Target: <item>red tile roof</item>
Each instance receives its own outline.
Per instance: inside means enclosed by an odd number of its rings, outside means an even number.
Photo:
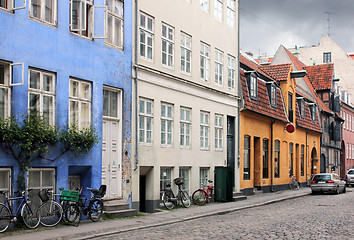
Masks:
[[[270,76],[276,80],[279,81],[287,81],[289,77],[292,68],[292,64],[290,63],[284,63],[286,64],[268,65],[262,65],[258,67],[265,72]]]
[[[313,86],[316,90],[330,90],[332,86],[333,74],[333,64],[323,64],[319,65],[305,66],[304,68],[307,72],[309,78]]]
[[[305,118],[301,118],[300,116],[300,112],[298,104],[298,102],[296,102],[296,125],[303,128],[318,132],[322,132],[321,128],[320,127],[319,121],[317,113],[316,114],[316,122],[313,122],[311,118],[310,110],[310,106],[305,102]]]

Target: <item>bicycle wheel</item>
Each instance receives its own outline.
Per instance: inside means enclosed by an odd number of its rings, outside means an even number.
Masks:
[[[26,202],[22,207],[21,212],[21,216],[25,225],[29,228],[32,229],[36,228],[39,224],[40,223],[40,219],[39,215],[38,208],[35,204],[31,202]]]
[[[89,218],[94,222],[95,222],[99,221],[102,216],[103,212],[103,202],[99,199],[95,199],[92,201],[90,201],[89,206]]]
[[[52,201],[50,201],[43,203],[39,208],[38,212],[39,212],[40,221],[43,226],[50,227],[56,226],[61,220],[63,216],[63,210],[61,206],[61,205],[56,202]]]
[[[199,189],[195,191],[192,195],[192,199],[194,203],[194,204],[199,205],[203,205],[207,202],[208,198],[208,196],[206,192],[202,189]]]
[[[191,204],[191,202],[189,194],[185,191],[180,191],[180,199],[182,204],[185,208],[189,208]]]
[[[66,221],[70,223],[76,223],[77,227],[79,225],[80,221],[80,210],[79,206],[75,203],[69,203],[66,208],[65,214],[66,218]]]
[[[10,224],[11,220],[11,215],[10,211],[7,206],[3,205],[5,204],[0,203],[0,233],[5,232],[8,228]]]
[[[162,200],[163,204],[166,208],[170,210],[174,208],[175,204],[172,200],[171,202],[171,198],[172,198],[170,193],[168,193],[165,191],[162,196]]]

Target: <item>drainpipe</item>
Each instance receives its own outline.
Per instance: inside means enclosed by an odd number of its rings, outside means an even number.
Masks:
[[[133,78],[135,87],[134,90],[135,98],[134,96],[135,111],[134,109],[135,119],[135,166],[134,171],[136,171],[138,167],[139,160],[138,159],[138,89],[138,80],[137,82],[138,74],[138,65],[137,60],[138,52],[137,54],[138,44],[138,0],[135,0],[135,36],[134,43],[135,47],[134,52],[134,62],[133,64],[134,74]]]
[[[271,192],[274,192],[274,181],[273,176],[274,178],[273,173],[273,147],[274,149],[273,138],[274,138],[273,135],[273,126],[275,122],[274,118],[271,123]]]
[[[308,186],[308,171],[307,173],[308,165],[307,167],[308,159],[308,149],[307,145],[308,139],[308,135],[309,131],[307,131],[306,134],[306,147],[305,145],[306,149],[306,183]]]
[[[240,168],[240,146],[241,136],[240,115],[242,103],[242,87],[240,81],[240,33],[239,35],[240,23],[239,4],[239,0],[237,2],[237,14],[238,18],[237,23],[237,48],[238,60],[237,68],[238,78],[238,99],[237,114],[238,124],[237,122],[238,127],[238,131],[237,151],[238,149],[237,158],[237,166],[239,170]],[[236,168],[235,171],[236,173]],[[234,183],[235,185],[235,180]]]

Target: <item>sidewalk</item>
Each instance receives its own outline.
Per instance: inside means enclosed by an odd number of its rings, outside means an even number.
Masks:
[[[34,230],[16,231],[8,233],[2,233],[0,236],[1,240],[10,239],[34,239],[38,240],[49,239],[90,239],[111,234],[129,231],[151,227],[155,227],[169,224],[176,223],[209,216],[228,213],[231,212],[265,205],[277,202],[309,195],[311,192],[309,188],[305,187],[297,191],[288,190],[271,193],[266,193],[252,196],[248,196],[247,200],[237,202],[219,203],[210,203],[204,206],[198,206],[192,205],[189,209],[180,208],[170,211],[163,211],[158,213],[148,214],[145,216],[139,216],[131,218],[118,219],[114,220],[107,220],[94,223],[90,221],[82,222],[79,227],[60,225],[53,228],[47,228],[41,227]]]

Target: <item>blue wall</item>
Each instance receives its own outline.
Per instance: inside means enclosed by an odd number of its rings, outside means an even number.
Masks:
[[[100,143],[94,147],[89,155],[78,158],[69,153],[52,163],[44,160],[37,160],[33,163],[33,167],[56,167],[57,173],[57,187],[67,187],[68,183],[69,166],[80,166],[84,169],[91,166],[91,171],[83,170],[86,174],[91,174],[90,178],[83,176],[81,185],[97,188],[101,185],[102,147],[101,137],[102,133],[102,125],[103,85],[119,88],[123,90],[123,153],[128,152],[128,157],[123,154],[126,164],[130,162],[131,136],[131,89],[132,37],[132,8],[131,1],[124,1],[124,51],[119,50],[105,45],[103,39],[96,39],[92,40],[70,33],[69,28],[69,1],[58,0],[58,8],[57,27],[50,26],[30,19],[29,14],[29,0],[25,9],[16,10],[13,14],[0,9],[0,59],[14,63],[23,62],[25,67],[24,76],[24,85],[12,87],[12,114],[27,112],[28,100],[28,68],[31,67],[49,71],[56,73],[56,124],[63,126],[68,122],[69,92],[69,76],[92,82],[92,125],[97,131]],[[14,160],[0,151],[0,166],[13,167],[13,184],[16,184],[16,175],[18,171]],[[103,11],[97,10],[95,14],[95,27],[102,35],[104,22]],[[95,5],[103,5],[105,1],[95,1]],[[19,81],[14,74],[14,81]]]

